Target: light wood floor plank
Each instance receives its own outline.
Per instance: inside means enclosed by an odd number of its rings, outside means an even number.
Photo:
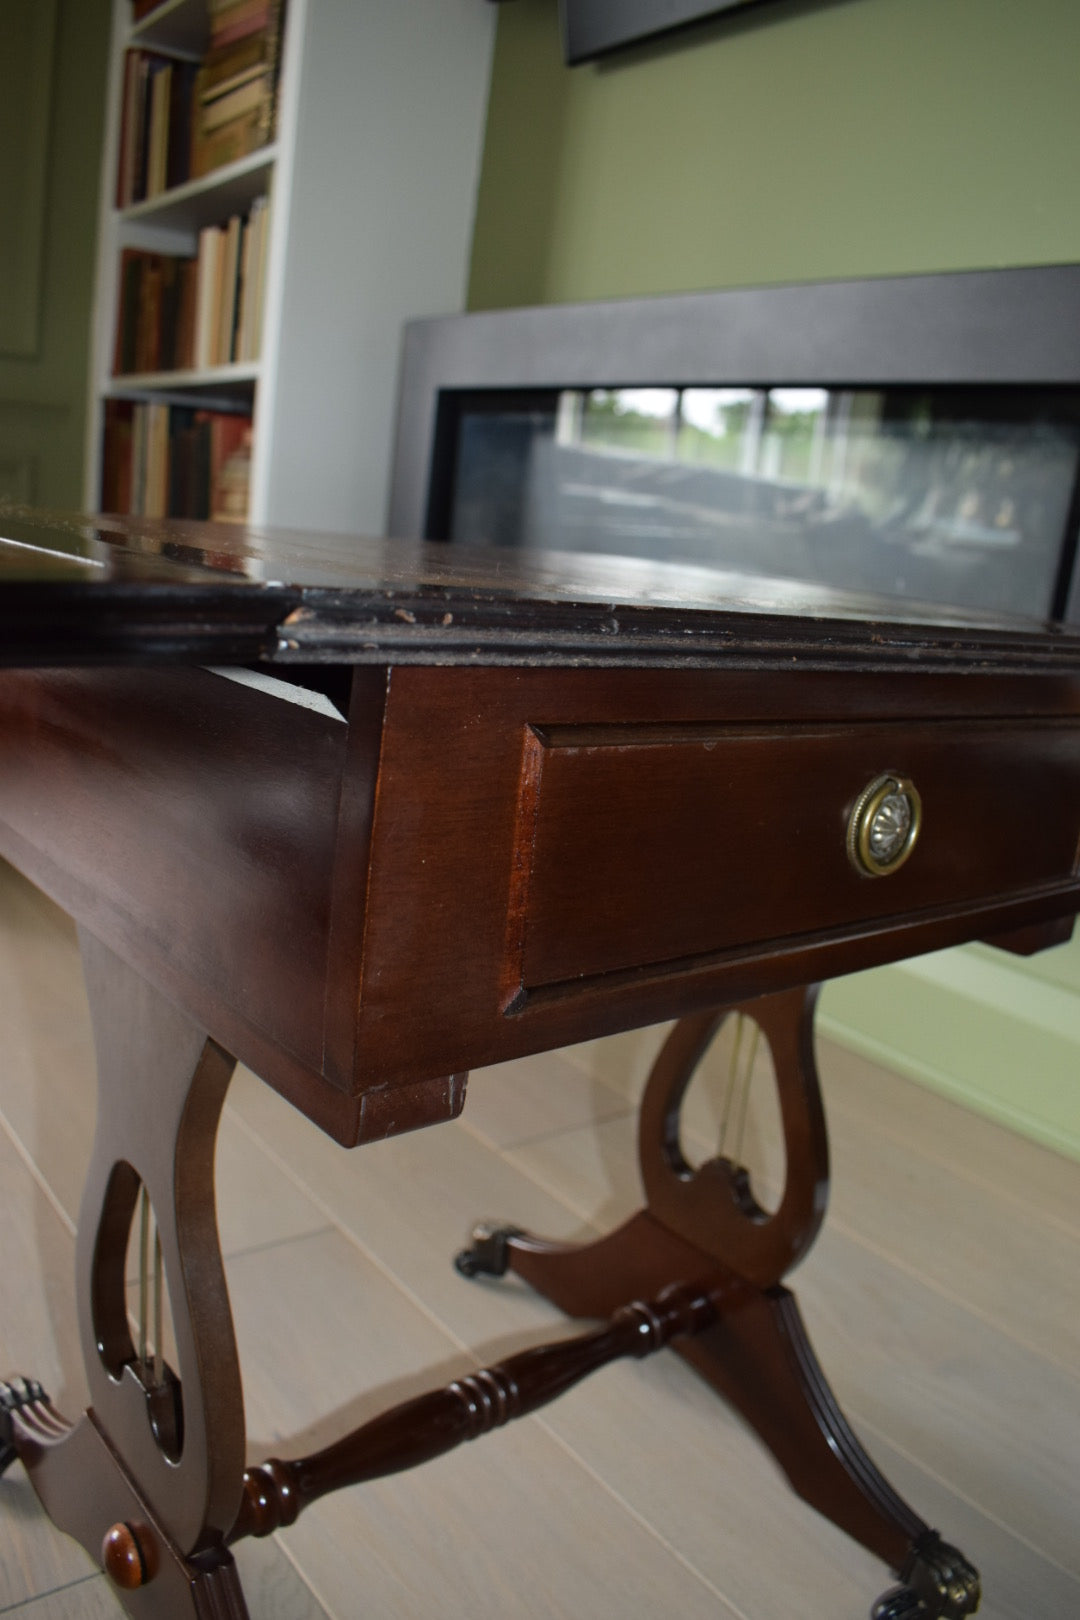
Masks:
[[[11,1610],[0,1610],[0,1614],[17,1616],[19,1620],[122,1620],[123,1611],[103,1575],[85,1577],[75,1583],[20,1605]]]
[[[96,1081],[92,1035],[74,926],[64,914],[9,867],[0,862],[0,1018],[4,1032],[4,1065],[0,1110],[38,1168],[72,1224],[77,1218],[96,1120]],[[308,1233],[325,1224],[308,1197],[295,1184],[267,1176],[265,1164],[251,1154],[245,1137],[226,1112],[219,1132],[216,1169],[222,1244],[226,1254]]]
[[[1069,1372],[1080,1368],[1080,1235],[999,1193],[992,1183],[961,1179],[932,1158],[879,1141],[867,1152],[867,1124],[841,1108],[831,1111],[832,1186],[830,1220],[975,1313],[1001,1331]],[[1080,1170],[1077,1166],[1077,1196],[1080,1204]]]
[[[490,1143],[502,1147],[531,1140],[562,1130],[626,1113],[631,1105],[623,1092],[598,1075],[583,1083],[582,1069],[559,1052],[549,1052],[473,1072],[470,1076],[465,1117],[467,1127]]]
[[[504,1290],[471,1286],[452,1267],[453,1254],[465,1244],[476,1220],[490,1218],[536,1224],[562,1240],[580,1236],[583,1224],[563,1205],[539,1188],[530,1187],[499,1153],[456,1124],[377,1143],[347,1154],[253,1077],[241,1074],[235,1092],[236,1115],[275,1158],[269,1173],[280,1179],[282,1164],[310,1190],[317,1189],[323,1214],[347,1233],[461,1345],[472,1345],[532,1325],[549,1332],[560,1319],[552,1307],[522,1288],[518,1290],[526,1306],[524,1316],[508,1317]]]
[[[827,1229],[794,1282],[818,1353],[855,1425],[863,1418],[978,1506],[1067,1569],[1080,1575],[1080,1520],[1075,1492],[1076,1465],[1080,1454],[1080,1384],[1073,1378],[932,1292],[914,1278],[874,1256],[835,1228]]]
[[[1007,1130],[1000,1125],[828,1041],[819,1040],[819,1062],[825,1081],[826,1105],[831,1115],[842,1109],[877,1133],[890,1139],[899,1158],[909,1154],[935,1162],[944,1176],[982,1185],[1046,1223],[1055,1223],[1080,1234],[1080,1163]]]
[[[0,1378],[19,1373],[39,1379],[54,1399],[85,1404],[85,1387],[77,1350],[77,1330],[73,1300],[74,1246],[71,1236],[5,1135],[0,1130],[0,1275],[4,1280],[0,1318]],[[14,1465],[0,1482],[0,1610],[86,1576],[90,1563],[75,1544],[56,1534],[41,1514],[19,1466]]]

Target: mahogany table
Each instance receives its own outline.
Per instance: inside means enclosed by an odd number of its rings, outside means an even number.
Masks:
[[[247,1615],[229,1545],[287,1524],[318,1494],[420,1462],[540,1405],[607,1361],[671,1346],[754,1426],[803,1497],[883,1559],[899,1579],[873,1609],[879,1618],[967,1616],[978,1606],[978,1574],[882,1478],[837,1407],[782,1278],[811,1245],[826,1210],[828,1143],[812,1053],[813,988],[820,979],[978,937],[1027,952],[1067,936],[1080,900],[1080,638],[1058,627],[952,618],[794,585],[642,563],[273,535],[155,522],[38,519],[8,514],[0,529],[0,851],[78,920],[99,1058],[99,1125],[79,1224],[76,1287],[91,1408],[71,1424],[30,1377],[0,1384],[0,1467],[19,1457],[49,1514],[103,1563],[131,1616],[168,1620]],[[679,1019],[649,1078],[640,1120],[641,1213],[596,1244],[560,1247],[510,1228],[479,1231],[457,1262],[464,1273],[514,1271],[573,1316],[601,1322],[582,1336],[518,1355],[387,1413],[315,1456],[246,1467],[241,1383],[215,1221],[212,1150],[232,1066],[241,1059],[347,1148],[457,1115],[469,1068],[671,1017]],[[760,1208],[745,1170],[721,1156],[693,1171],[679,1154],[679,1107],[694,1067],[724,1017],[741,1007],[772,1046],[786,1150],[787,1183],[775,1213]],[[128,1322],[124,1270],[132,1224],[143,1236],[140,1327]],[[174,1369],[159,1350],[167,1300],[178,1350]]]

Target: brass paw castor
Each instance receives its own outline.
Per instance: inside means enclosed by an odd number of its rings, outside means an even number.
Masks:
[[[522,1235],[520,1228],[509,1226],[498,1227],[484,1223],[474,1226],[469,1247],[455,1255],[454,1264],[459,1273],[468,1278],[484,1275],[498,1278],[505,1275],[509,1264],[508,1243],[511,1238]]]
[[[963,1620],[977,1611],[981,1596],[979,1572],[956,1548],[943,1541],[936,1531],[928,1531],[915,1542],[901,1574],[901,1584],[885,1593],[871,1611],[871,1620]]]

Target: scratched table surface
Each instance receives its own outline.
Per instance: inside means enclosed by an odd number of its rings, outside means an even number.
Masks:
[[[1031,619],[1005,619],[732,571],[605,556],[462,546],[146,519],[70,516],[9,509],[0,513],[0,664],[144,663],[371,662],[706,666],[741,658],[829,662],[837,657],[892,664],[968,655],[984,644],[1028,663],[1075,664],[1080,636]]]

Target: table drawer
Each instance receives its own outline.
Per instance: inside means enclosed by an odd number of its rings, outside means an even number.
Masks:
[[[834,726],[748,726],[682,728],[566,727],[535,731],[528,743],[521,817],[521,982],[526,989],[712,956],[760,950],[770,943],[862,931],[886,919],[1035,892],[1070,882],[1076,869],[1080,810],[1080,729],[1073,721],[942,721]],[[911,779],[922,798],[922,827],[909,860],[885,876],[866,877],[854,868],[847,849],[848,818],[863,788],[885,771]]]

